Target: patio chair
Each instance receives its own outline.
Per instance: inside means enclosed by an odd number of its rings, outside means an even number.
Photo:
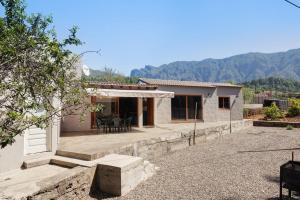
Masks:
[[[99,118],[101,117],[97,118],[96,119],[97,132],[98,134],[98,129],[100,132],[102,127],[103,132],[107,132],[108,125],[107,124],[107,120],[106,120],[103,118]]]
[[[132,119],[132,117],[128,117],[125,121],[125,127],[126,131],[131,131]]]
[[[123,128],[122,127],[121,119],[118,117],[114,118],[112,120],[112,127],[114,130],[115,131],[121,132],[119,131]]]

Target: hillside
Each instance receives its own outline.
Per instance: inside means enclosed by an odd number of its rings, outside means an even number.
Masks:
[[[283,79],[284,78],[269,77],[269,78],[253,80],[252,81],[244,82],[243,85],[250,88],[255,89],[257,90],[255,91],[268,90],[274,90],[282,92],[290,92],[299,93],[300,91],[300,81],[291,80]]]
[[[222,59],[207,59],[200,61],[178,61],[156,67],[148,65],[141,69],[135,69],[131,71],[131,76],[136,77],[158,78],[163,79],[190,80],[222,82],[226,81],[243,82],[261,78],[272,77],[280,77],[295,80],[300,80],[300,49],[295,49],[284,52],[274,53],[250,53],[238,55]]]

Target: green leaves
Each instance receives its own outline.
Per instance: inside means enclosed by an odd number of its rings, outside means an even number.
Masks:
[[[289,102],[288,116],[292,117],[299,116],[300,114],[300,99],[293,98],[289,98],[288,102]]]
[[[13,144],[15,136],[21,134],[28,128],[32,126],[43,128],[48,126],[53,118],[65,115],[72,114],[82,108],[86,109],[91,106],[85,102],[87,94],[84,88],[85,82],[79,79],[76,72],[76,65],[79,61],[79,57],[74,56],[66,47],[68,45],[80,45],[81,41],[76,37],[77,27],[70,28],[70,36],[61,42],[56,38],[56,34],[54,29],[50,27],[53,18],[39,14],[26,15],[24,3],[22,0],[0,0],[1,5],[5,8],[5,17],[0,17],[0,122],[0,145],[2,148],[9,144]],[[45,114],[41,114],[37,115],[35,112],[42,108]]]
[[[274,102],[273,102],[270,107],[266,107],[263,109],[263,113],[264,113],[267,119],[275,120],[281,118],[285,117],[284,116],[284,113],[278,108]]]
[[[81,45],[82,43],[76,36],[76,34],[79,28],[76,26],[72,27],[70,30],[69,28],[70,34],[68,38],[64,40],[63,44],[64,46],[69,45]]]

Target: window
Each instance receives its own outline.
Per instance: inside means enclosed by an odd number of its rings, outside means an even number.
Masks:
[[[172,119],[186,119],[186,96],[175,96],[171,101],[171,107]]]
[[[201,96],[192,96],[180,95],[176,95],[171,101],[171,115],[173,120],[183,120],[194,119],[195,117],[195,107],[197,102],[197,113],[196,118],[198,119],[202,119],[202,111],[201,113],[202,107],[202,101]]]
[[[201,97],[199,96],[189,96],[187,97],[188,101],[188,119],[194,119],[195,117],[195,113],[196,105],[197,103],[197,112],[196,119],[200,119],[201,115]]]
[[[228,109],[230,109],[230,98],[228,97],[219,97],[219,108]]]

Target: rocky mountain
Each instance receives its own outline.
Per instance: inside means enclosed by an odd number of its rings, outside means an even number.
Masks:
[[[285,52],[271,53],[250,53],[238,55],[222,59],[207,59],[200,61],[178,61],[156,67],[148,65],[141,69],[135,69],[131,71],[131,77],[141,77],[165,79],[190,80],[220,82],[231,81],[238,82],[242,82],[269,77],[280,77],[293,80],[300,80],[300,49],[294,49]]]

